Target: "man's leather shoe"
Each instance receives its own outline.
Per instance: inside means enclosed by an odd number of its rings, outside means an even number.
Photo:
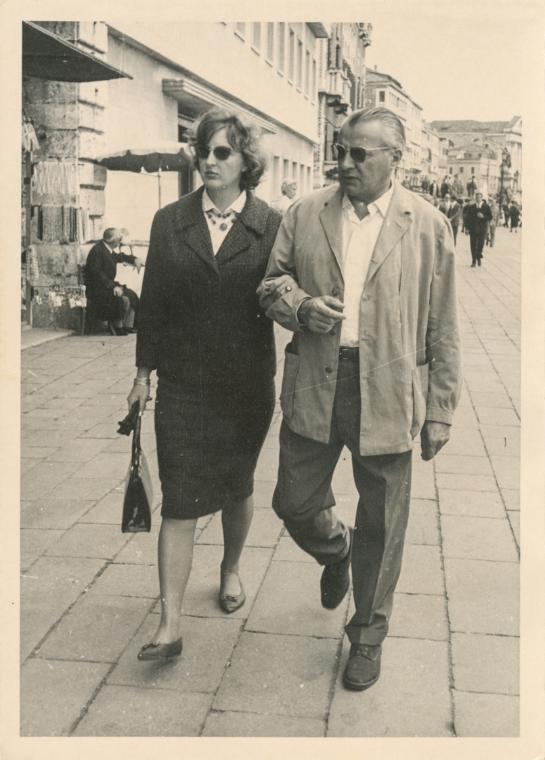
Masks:
[[[343,683],[346,688],[352,690],[362,691],[372,686],[378,679],[380,674],[381,656],[381,645],[374,645],[354,643],[351,644],[349,656],[343,675]]]
[[[349,549],[344,559],[337,563],[326,565],[323,570],[320,583],[321,593],[321,602],[323,607],[327,609],[334,609],[339,606],[348,591],[350,578],[349,574],[352,545],[352,529],[349,529]]]
[[[161,660],[177,657],[181,654],[183,646],[182,637],[172,642],[155,644],[153,643],[148,643],[142,647],[137,656],[140,661]]]

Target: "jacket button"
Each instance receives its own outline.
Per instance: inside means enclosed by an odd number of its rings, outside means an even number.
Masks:
[[[338,287],[334,287],[331,292],[331,295],[334,297],[338,297],[340,292],[340,291]]]
[[[328,366],[325,367],[325,372],[329,374],[330,373],[333,371],[332,367],[328,365]]]

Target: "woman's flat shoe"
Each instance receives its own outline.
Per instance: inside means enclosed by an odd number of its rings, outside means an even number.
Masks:
[[[155,644],[153,643],[148,643],[142,647],[137,656],[138,659],[142,661],[168,659],[176,657],[181,654],[183,646],[182,637],[172,642]]]
[[[239,578],[240,588],[240,593],[237,595],[225,594],[220,586],[219,598],[218,598],[221,609],[227,614],[231,614],[243,606],[246,600],[246,597],[242,583]]]

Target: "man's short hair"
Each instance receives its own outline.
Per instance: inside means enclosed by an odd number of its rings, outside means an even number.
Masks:
[[[282,182],[281,187],[281,192],[283,193],[287,190],[291,188],[296,189],[297,185],[297,183],[295,180],[291,181],[290,180],[286,180]]]
[[[122,232],[119,228],[106,228],[103,233],[103,239],[106,243],[110,243],[115,241],[123,237]]]
[[[352,127],[359,123],[374,121],[380,121],[385,128],[384,142],[390,146],[403,151],[406,143],[405,130],[403,123],[400,119],[393,111],[381,106],[373,106],[357,110],[350,114],[342,124],[341,129],[345,127]]]

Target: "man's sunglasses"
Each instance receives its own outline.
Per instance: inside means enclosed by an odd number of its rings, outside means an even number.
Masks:
[[[337,161],[343,161],[348,153],[355,163],[363,163],[366,159],[367,154],[372,152],[388,150],[392,149],[391,146],[387,146],[375,148],[353,147],[348,149],[343,145],[336,142],[333,146],[334,155]]]
[[[206,160],[211,152],[212,152],[216,160],[220,161],[224,161],[228,159],[234,152],[231,148],[224,146],[218,146],[211,149],[207,147],[197,146],[195,149],[196,154],[199,159]]]

